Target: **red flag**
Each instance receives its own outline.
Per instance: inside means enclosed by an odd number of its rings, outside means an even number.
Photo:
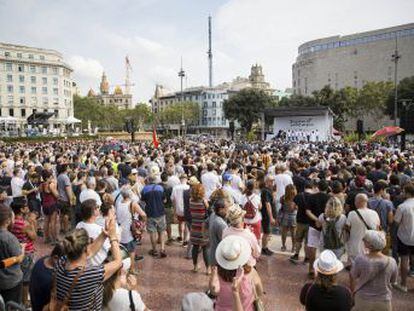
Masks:
[[[155,125],[153,127],[153,144],[155,148],[158,148],[159,144],[159,142],[157,138],[157,135]]]

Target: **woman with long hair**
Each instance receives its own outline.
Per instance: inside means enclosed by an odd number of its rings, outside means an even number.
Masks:
[[[343,233],[346,222],[346,217],[343,212],[343,205],[340,200],[340,199],[336,197],[331,197],[328,201],[326,205],[325,210],[319,217],[319,223],[322,228],[320,241],[321,241],[321,250],[329,249],[333,251],[339,260],[345,252],[343,237]]]
[[[286,242],[288,231],[291,235],[292,245],[292,252],[294,252],[294,245],[295,247],[294,239],[296,232],[296,216],[298,207],[294,201],[294,199],[297,193],[296,188],[292,183],[286,186],[284,195],[281,199],[281,208],[279,216],[280,220],[282,241],[282,245],[281,250],[286,252]]]
[[[259,243],[261,243],[261,219],[262,219],[260,211],[262,207],[261,200],[260,196],[255,192],[255,187],[256,183],[254,179],[249,179],[246,183],[244,194],[242,201],[243,208],[246,212],[244,218],[244,222],[247,228],[249,228],[255,235]]]
[[[352,298],[351,291],[345,287],[337,284],[337,275],[344,267],[343,263],[339,260],[333,252],[329,250],[326,250],[321,253],[319,257],[314,263],[314,269],[316,273],[316,280],[312,283],[306,283],[303,287],[300,294],[300,303],[305,306],[307,311],[323,311],[327,310],[344,311],[350,311],[352,307]]]
[[[55,286],[56,294],[56,300],[61,303],[67,303],[69,310],[83,311],[90,310],[102,310],[103,288],[103,282],[111,277],[114,273],[120,269],[122,264],[118,238],[116,232],[115,219],[111,218],[107,220],[105,228],[95,240],[91,241],[87,232],[85,229],[76,229],[64,238],[63,243],[64,251],[66,255],[59,260],[55,268],[56,274],[56,282]],[[113,260],[105,264],[93,266],[87,264],[88,258],[95,255],[101,249],[102,245],[106,238],[110,238],[111,250]]]
[[[206,273],[209,274],[210,272],[210,267],[208,254],[209,236],[207,220],[208,218],[208,204],[205,198],[205,192],[204,188],[202,184],[198,183],[193,185],[190,191],[190,202],[191,224],[190,237],[192,248],[193,272],[198,272],[198,256],[201,249],[203,254],[203,258],[206,269]]]
[[[45,243],[50,243],[55,244],[58,237],[57,222],[58,216],[57,203],[59,196],[57,188],[57,183],[51,171],[47,170],[43,170],[42,174],[43,182],[40,186],[40,190],[41,200],[44,217],[44,233]]]

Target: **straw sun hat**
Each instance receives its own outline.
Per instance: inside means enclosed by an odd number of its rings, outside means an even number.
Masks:
[[[219,244],[216,250],[215,256],[218,264],[224,269],[229,270],[234,270],[239,268],[247,263],[251,256],[251,247],[245,238],[239,236],[231,235],[224,238]]]
[[[316,272],[326,275],[331,275],[336,274],[341,271],[344,267],[343,263],[339,260],[337,258],[335,254],[330,250],[324,250],[320,255],[318,259],[316,259],[313,266]]]

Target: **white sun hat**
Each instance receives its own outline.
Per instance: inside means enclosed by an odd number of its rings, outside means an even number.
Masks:
[[[234,270],[246,264],[251,256],[251,246],[245,238],[239,236],[231,235],[225,238],[221,241],[217,247],[215,255],[218,264],[223,268],[227,270]]]
[[[326,275],[330,275],[335,274],[341,271],[344,267],[343,263],[339,260],[337,258],[335,254],[330,250],[324,250],[320,255],[318,259],[316,259],[313,266],[315,270],[319,273]]]

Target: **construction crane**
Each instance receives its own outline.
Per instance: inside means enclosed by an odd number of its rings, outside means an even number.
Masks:
[[[110,88],[119,86],[120,87],[124,87],[124,94],[129,95],[131,91],[131,87],[134,86],[135,86],[135,84],[130,82],[130,73],[132,70],[132,68],[129,61],[128,54],[125,58],[125,83],[121,84],[114,84],[109,86]]]

